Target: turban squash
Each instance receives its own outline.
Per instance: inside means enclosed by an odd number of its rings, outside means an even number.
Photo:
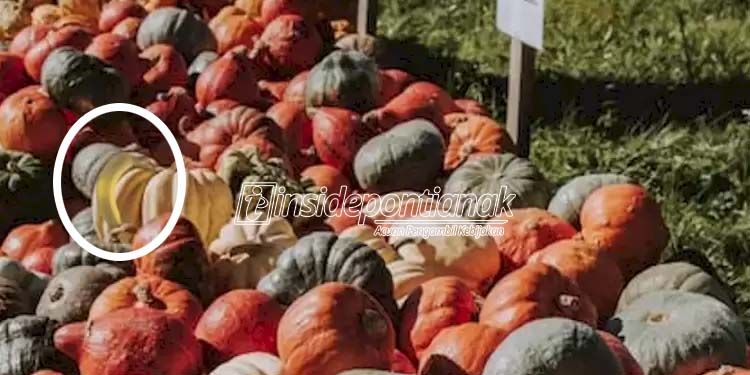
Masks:
[[[68,374],[77,373],[75,363],[54,347],[53,342],[53,335],[59,324],[48,318],[29,315],[21,315],[0,322],[0,374],[9,375],[26,375],[42,369],[53,369]]]

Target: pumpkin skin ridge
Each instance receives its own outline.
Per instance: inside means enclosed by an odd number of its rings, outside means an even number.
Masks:
[[[441,375],[447,373],[454,367],[461,370],[467,375],[481,375],[482,370],[490,356],[507,335],[504,331],[494,327],[472,322],[468,322],[463,324],[450,327],[440,331],[426,350],[420,363],[419,375]],[[449,364],[440,362],[446,360]]]

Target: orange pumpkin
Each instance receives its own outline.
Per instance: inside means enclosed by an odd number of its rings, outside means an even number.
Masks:
[[[416,79],[413,76],[403,70],[395,69],[388,69],[384,70],[380,70],[379,72],[381,84],[381,102],[386,103],[398,95],[410,84]]]
[[[618,360],[620,363],[624,371],[624,375],[644,375],[642,368],[635,359],[621,340],[608,332],[599,330],[597,332]]]
[[[481,375],[486,363],[490,356],[505,337],[506,333],[497,328],[477,323],[470,322],[444,329],[436,336],[429,347],[424,352],[420,362],[419,375],[428,375],[459,374],[472,375]]]
[[[632,184],[616,184],[605,186],[593,192],[586,200],[581,210],[581,233],[585,241],[601,251],[611,254],[618,264],[626,280],[630,280],[636,274],[646,268],[657,263],[669,240],[669,231],[662,217],[660,206],[649,195],[645,188]]]
[[[34,271],[48,275],[52,275],[52,264],[54,256],[58,248],[47,246],[37,248],[26,254],[20,263],[28,270]]]
[[[311,290],[299,298],[290,306],[281,319],[277,337],[279,354],[283,364],[282,373],[286,375],[335,375],[348,369],[365,368],[387,370],[391,367],[392,356],[395,349],[393,329],[388,316],[377,301],[359,288],[344,283],[325,283]]]
[[[507,220],[504,224],[491,223],[487,225],[503,228],[503,234],[493,238],[501,255],[503,268],[500,274],[504,275],[523,266],[532,254],[555,242],[573,237],[577,232],[569,223],[545,210],[537,208],[512,209],[512,213],[503,212],[494,219],[499,220]]]
[[[52,29],[46,25],[32,25],[26,27],[16,34],[16,35],[11,42],[8,48],[8,52],[23,58],[30,49],[35,45],[41,42]]]
[[[419,81],[410,85],[402,92],[391,100],[383,107],[372,111],[365,115],[363,120],[370,125],[374,125],[383,130],[389,129],[396,125],[413,119],[422,118],[430,121],[436,125],[444,135],[448,135],[450,131],[446,126],[444,120],[444,115],[450,113],[459,111],[449,94],[442,88],[432,83],[424,81]]]
[[[220,99],[231,99],[241,104],[251,105],[257,102],[260,97],[255,69],[252,63],[245,55],[246,50],[243,46],[228,52],[212,63],[201,73],[196,82],[195,89],[196,98],[199,107],[203,108],[213,101]]]
[[[251,55],[254,61],[278,77],[290,77],[312,67],[316,62],[323,47],[323,41],[317,29],[303,17],[292,14],[285,14],[276,18],[267,25],[256,43]]]
[[[208,307],[198,323],[195,332],[196,337],[208,345],[204,356],[209,363],[214,365],[225,362],[233,357],[250,352],[265,352],[273,354],[277,353],[276,334],[281,318],[284,312],[282,306],[266,294],[255,290],[233,290],[221,296]]]
[[[411,360],[398,350],[395,350],[394,352],[390,370],[397,373],[404,374],[416,374],[417,370]]]
[[[130,308],[140,308],[162,310],[176,317],[185,323],[191,329],[195,327],[203,311],[200,301],[187,290],[178,284],[157,276],[143,274],[138,276],[124,278],[106,288],[95,300],[91,307],[89,314],[89,321],[97,319],[115,311]]]
[[[92,35],[90,31],[79,26],[67,26],[53,30],[46,34],[44,38],[28,50],[24,58],[25,69],[31,78],[38,82],[40,82],[42,66],[48,55],[54,50],[60,47],[67,46],[80,50],[84,50],[90,43],[92,39]]]
[[[124,19],[112,28],[111,33],[125,37],[131,40],[135,40],[136,38],[138,29],[143,19],[136,17],[129,17]]]
[[[139,56],[139,51],[137,46],[134,41],[122,36],[110,33],[105,33],[95,37],[90,45],[86,49],[85,53],[94,56],[118,69],[133,87],[140,85],[143,80],[143,76],[148,68],[147,62]]]
[[[0,95],[5,96],[11,95],[22,88],[31,84],[32,82],[26,73],[23,62],[23,58],[12,53],[0,52],[0,77],[3,77],[0,81]]]
[[[310,157],[311,149],[313,144],[312,133],[312,122],[306,113],[304,105],[296,103],[282,101],[275,104],[267,110],[266,115],[277,123],[283,132],[285,142],[296,165],[305,165],[305,162],[314,163],[314,158]]]
[[[307,179],[313,183],[317,188],[325,188],[328,193],[339,193],[344,186],[348,186],[351,184],[346,177],[337,169],[328,165],[322,164],[318,164],[307,168],[300,173],[300,179]]]
[[[490,116],[490,113],[482,104],[475,100],[471,99],[457,99],[453,102],[459,109],[465,113],[469,114],[473,114],[485,116]]]
[[[432,279],[424,283],[411,292],[401,308],[401,321],[398,334],[398,348],[416,364],[422,358],[422,354],[441,331],[448,327],[472,321],[479,312],[471,289],[457,277],[447,276]]]
[[[49,96],[44,93],[38,86],[29,86],[7,97],[0,105],[0,117],[3,123],[0,129],[0,147],[9,150],[26,152],[46,161],[53,161],[56,156],[59,147],[67,131],[67,127],[65,115]]]
[[[227,6],[220,11],[209,23],[208,25],[216,38],[218,47],[217,52],[221,55],[237,46],[244,46],[248,48],[252,48],[254,44],[254,40],[263,32],[263,26],[258,22],[245,13],[242,9],[232,6]]]
[[[10,232],[5,239],[0,248],[0,252],[11,258],[19,261],[40,248],[48,247],[55,248],[62,246],[68,242],[68,234],[64,227],[57,221],[50,220],[45,222],[37,224],[25,224],[17,227]]]
[[[285,80],[279,81],[259,80],[258,85],[261,94],[263,98],[272,102],[277,103],[282,101],[284,93],[287,88],[290,82]],[[287,104],[293,104],[292,102]]]
[[[182,55],[173,46],[166,44],[156,44],[145,49],[140,55],[141,58],[150,61],[150,68],[143,74],[143,81],[155,92],[160,92],[169,90],[173,86],[186,86],[188,81],[187,65]]]
[[[561,317],[580,321],[595,327],[597,322],[597,313],[595,307],[587,295],[585,295],[575,283],[565,277],[555,268],[542,263],[530,263],[506,276],[495,285],[487,296],[480,312],[479,322],[499,328],[509,333],[527,323],[533,320],[551,317]]]
[[[562,275],[575,282],[591,299],[596,307],[601,323],[610,318],[614,313],[617,306],[619,296],[624,286],[623,278],[616,262],[607,254],[598,252],[582,241],[570,239],[556,242],[533,254],[529,259],[529,263],[544,263],[558,269]]]
[[[118,24],[129,17],[142,18],[146,16],[147,14],[146,10],[139,4],[132,0],[115,0],[104,4],[98,20],[98,28],[103,33],[109,32]]]
[[[298,74],[291,79],[284,92],[283,101],[288,102],[296,103],[305,106],[305,92],[306,82],[310,72],[307,70]]]
[[[147,109],[162,119],[172,132],[177,135],[181,135],[194,128],[199,121],[200,117],[195,110],[195,101],[190,95],[187,89],[175,86],[170,88],[169,91],[158,94],[155,101],[148,105]],[[163,140],[163,136],[159,133],[149,124],[148,128],[151,129],[154,134],[158,139]]]
[[[498,123],[487,117],[476,115],[454,113],[446,116],[446,124],[451,124],[452,130],[444,159],[444,169],[448,171],[453,170],[474,155],[502,153],[506,152],[515,153],[515,146],[506,130]]]

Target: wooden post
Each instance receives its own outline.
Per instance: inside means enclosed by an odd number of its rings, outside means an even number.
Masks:
[[[510,71],[508,81],[508,102],[506,123],[509,134],[516,144],[519,156],[528,157],[530,150],[530,123],[532,119],[533,103],[533,89],[535,77],[535,62],[536,50],[526,45],[519,39],[513,37],[511,46],[510,65]]]
[[[377,31],[377,24],[378,4],[377,0],[358,0],[357,23],[357,30],[358,34],[369,34],[374,36]]]

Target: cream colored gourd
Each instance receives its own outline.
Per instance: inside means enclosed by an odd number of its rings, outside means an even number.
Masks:
[[[231,191],[224,181],[210,169],[187,169],[187,190],[182,215],[194,224],[204,244],[209,244],[218,237],[220,229],[229,221],[233,213],[233,200]],[[143,222],[147,222],[164,213],[172,212],[177,183],[176,178],[176,168],[172,167],[161,171],[150,179],[142,197],[142,210],[141,217]]]
[[[428,274],[424,266],[421,262],[412,262],[400,259],[386,265],[393,276],[394,290],[394,298],[401,304],[412,291],[425,282],[435,277]]]
[[[375,229],[371,225],[361,224],[347,228],[339,234],[339,237],[352,238],[365,244],[374,249],[384,260],[388,264],[400,258],[399,255],[389,243],[382,237],[375,235]]]
[[[281,364],[280,359],[271,354],[260,352],[254,352],[252,353],[244,354],[233,358],[229,361],[217,367],[209,375],[281,375]]]

